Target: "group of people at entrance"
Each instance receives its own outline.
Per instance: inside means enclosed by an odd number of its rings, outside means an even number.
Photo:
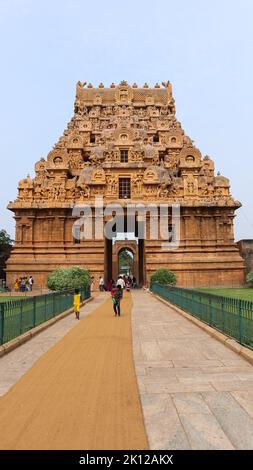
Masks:
[[[119,316],[121,315],[120,304],[121,300],[123,297],[123,290],[126,288],[128,291],[130,288],[130,282],[127,278],[126,276],[119,276],[117,281],[111,280],[109,281],[107,290],[111,292],[111,295],[113,304],[113,308],[115,316]],[[100,291],[102,291],[106,290],[104,283],[104,280],[101,276],[99,282],[99,287]]]
[[[125,288],[128,289],[128,284],[125,279],[121,276],[119,276],[117,281],[115,282],[112,280],[109,282],[108,289],[111,293],[114,315],[117,316],[121,316],[120,302],[123,297],[123,291]],[[75,289],[73,303],[73,308],[76,318],[79,320],[80,316],[81,294],[79,289]],[[102,277],[100,277],[99,286],[100,291],[106,290],[104,287],[104,281]]]
[[[119,280],[121,280],[125,283],[124,284],[123,288],[126,288],[128,290],[131,288],[136,288],[137,286],[137,282],[135,276],[125,275],[121,276],[119,276],[118,281],[117,280],[116,285],[118,284]],[[114,279],[110,279],[107,286],[105,285],[104,278],[101,276],[99,279],[99,289],[101,292],[107,290],[111,292],[115,283]]]

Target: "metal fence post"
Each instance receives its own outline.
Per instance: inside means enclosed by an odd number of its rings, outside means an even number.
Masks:
[[[52,294],[53,308],[52,306],[53,312],[52,313],[54,318],[55,314],[55,293]]]
[[[243,337],[243,322],[242,309],[242,305],[243,301],[240,299],[239,300],[239,341],[242,345]]]
[[[20,302],[20,334],[22,334],[23,317],[23,302]]]
[[[209,321],[211,326],[213,324],[212,317],[212,309],[211,298],[209,295]]]
[[[44,295],[45,299],[45,304],[44,305],[45,309],[44,316],[44,321],[46,321],[47,307],[47,297],[48,296]]]
[[[221,306],[222,322],[222,330],[225,331],[225,319],[224,304],[224,299],[222,296],[221,301]]]
[[[36,298],[34,295],[33,302],[33,327],[37,326],[36,325]]]
[[[1,329],[0,344],[3,344],[4,340],[4,303],[2,303],[0,304],[1,310],[0,309],[1,316],[0,320],[1,322]]]

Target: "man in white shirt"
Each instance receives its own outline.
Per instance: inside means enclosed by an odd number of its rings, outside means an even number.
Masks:
[[[126,288],[125,287],[125,282],[124,280],[120,275],[117,282],[117,286],[118,284],[121,288],[122,289]]]
[[[102,291],[104,290],[104,281],[103,277],[100,277],[99,282],[99,290]]]
[[[119,276],[117,283],[117,286],[120,286],[121,290],[121,299],[123,296],[123,290],[125,287],[125,282],[123,278],[121,277],[123,276]]]
[[[29,290],[32,291],[34,281],[32,276],[31,274],[28,280]]]

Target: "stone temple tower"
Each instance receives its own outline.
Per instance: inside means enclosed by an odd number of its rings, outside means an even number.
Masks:
[[[146,83],[142,87],[122,81],[119,85],[112,84],[106,88],[102,83],[96,88],[89,84],[77,82],[74,114],[59,140],[45,158],[41,158],[35,165],[35,178],[26,177],[19,182],[17,199],[7,207],[16,215],[16,237],[15,246],[7,266],[7,283],[12,286],[15,278],[32,273],[36,285],[44,285],[47,275],[56,268],[77,265],[88,268],[96,280],[101,274],[107,279],[112,276],[112,241],[105,237],[96,239],[94,227],[89,238],[80,240],[73,232],[73,206],[82,203],[88,204],[92,207],[91,225],[95,223],[94,201],[97,196],[103,196],[104,205],[115,202],[120,203],[124,210],[129,202],[147,204],[179,204],[181,209],[180,244],[174,251],[160,249],[162,241],[159,232],[156,239],[149,239],[148,232],[143,240],[135,230],[136,246],[135,274],[140,285],[147,283],[150,276],[156,269],[163,267],[169,268],[177,274],[179,286],[226,286],[241,285],[244,277],[243,261],[234,242],[233,223],[235,211],[241,204],[230,195],[229,180],[219,174],[215,177],[213,161],[207,156],[203,156],[183,130],[175,114],[175,105],[170,82],[165,82],[161,85],[157,84],[151,89]],[[167,222],[169,229],[173,232],[173,222],[169,214]],[[148,216],[147,227],[152,223],[152,217]]]

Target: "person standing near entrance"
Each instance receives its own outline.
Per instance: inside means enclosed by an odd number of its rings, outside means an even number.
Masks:
[[[29,290],[32,291],[34,282],[32,275],[30,275],[28,280]]]
[[[99,280],[99,289],[101,292],[104,291],[104,280],[102,276],[101,276]]]
[[[114,280],[112,279],[111,278],[108,284],[108,291],[111,292],[114,284]]]

